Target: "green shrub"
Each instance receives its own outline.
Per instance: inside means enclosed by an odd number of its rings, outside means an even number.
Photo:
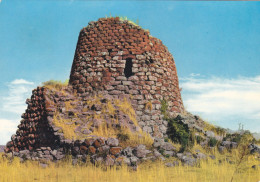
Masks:
[[[191,148],[194,144],[194,138],[192,132],[189,131],[188,125],[184,123],[180,120],[179,116],[173,119],[168,119],[168,126],[167,133],[169,137],[173,142],[180,143],[182,147],[181,147],[180,151],[184,151],[189,148]]]
[[[242,135],[238,134],[233,134],[231,140],[232,142],[236,142],[239,143],[241,141]]]
[[[168,138],[164,138],[164,142],[168,142],[170,140]]]
[[[218,135],[222,135],[222,136],[226,134],[226,130],[223,128],[217,126],[217,127],[213,129],[213,132],[217,133]]]
[[[189,141],[188,145],[189,147],[193,147],[195,143],[196,139],[195,132],[194,130],[190,131],[189,129]]]
[[[195,137],[196,141],[196,143],[200,144],[202,142],[203,138],[202,137],[198,135],[198,136]]]
[[[159,153],[161,153],[163,156],[165,151],[164,149],[159,149],[159,151],[158,149]]]
[[[170,155],[168,154],[165,155],[166,158],[170,158]]]
[[[211,147],[215,147],[216,146],[218,141],[217,142],[216,138],[212,137],[209,139],[208,145]]]
[[[248,131],[245,131],[245,132],[241,134],[242,133],[239,133],[227,134],[226,137],[223,138],[224,141],[227,140],[234,142],[235,142],[239,143],[247,141],[248,143],[252,142],[254,138],[252,134]]]
[[[166,120],[168,117],[168,113],[167,112],[168,108],[168,104],[166,100],[164,99],[160,100],[161,102],[161,112],[164,116]]]

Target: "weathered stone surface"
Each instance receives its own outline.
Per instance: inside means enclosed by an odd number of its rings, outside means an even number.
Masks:
[[[158,158],[162,156],[162,155],[158,150],[154,149],[154,156]]]
[[[196,158],[195,160],[192,156],[186,155],[181,155],[180,157],[178,156],[180,160],[181,160],[184,165],[193,166],[195,166],[197,161],[196,162]]]
[[[221,146],[220,147],[219,145],[218,150],[220,153],[224,153],[225,149],[225,147]]]
[[[175,155],[175,152],[173,151],[164,151],[164,155],[167,156],[167,155],[171,156],[171,157]]]
[[[118,139],[114,138],[108,138],[106,142],[108,146],[109,145],[111,147],[116,147],[120,144],[119,143]]]
[[[139,158],[143,158],[146,157],[147,154],[151,153],[151,151],[147,150],[145,146],[146,145],[138,145],[135,149],[134,147],[133,154]]]
[[[109,155],[108,154],[105,160],[105,164],[106,166],[110,166],[114,165],[114,161],[115,162],[113,158]]]
[[[128,165],[131,165],[131,162],[129,158],[125,157],[124,156],[123,162]]]
[[[122,153],[124,156],[131,157],[133,156],[133,152],[132,154],[133,149],[130,147],[126,147],[126,148],[122,150]]]
[[[111,147],[110,149],[110,153],[113,155],[118,155],[120,153],[122,148],[120,147]]]
[[[236,142],[226,141],[222,141],[221,146],[225,147],[227,149],[233,149],[237,148],[237,144],[238,145]]]
[[[208,137],[214,138],[215,137],[215,133],[212,131],[206,131],[207,138]]]
[[[138,165],[136,164],[140,161],[139,160],[137,157],[133,156],[134,157],[130,157],[131,166],[132,165]]]
[[[178,161],[175,161],[171,162],[165,163],[165,166],[170,167],[179,166],[179,162]]]
[[[172,151],[172,150],[176,150],[177,149],[173,146],[171,146],[173,145],[167,142],[165,142],[159,147],[165,150]]]
[[[156,149],[157,148],[163,145],[164,143],[164,139],[160,138],[155,138],[154,141],[153,145]]]
[[[200,152],[196,154],[195,157],[195,158],[200,159],[207,159],[207,156],[204,154]]]
[[[255,144],[250,144],[249,147],[250,152],[252,153],[256,153],[260,154],[260,146]]]
[[[223,146],[228,149],[232,148],[231,147],[231,143],[233,142],[229,141],[224,141],[220,144]]]
[[[96,148],[92,146],[91,146],[87,149],[89,149],[89,153],[91,154],[95,154],[96,152]]]
[[[86,146],[91,146],[94,142],[95,140],[91,138],[92,139],[85,139],[84,144],[85,142]]]

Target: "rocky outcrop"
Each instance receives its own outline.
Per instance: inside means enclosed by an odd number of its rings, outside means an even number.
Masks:
[[[250,144],[249,147],[250,153],[256,153],[260,154],[260,146],[255,144]]]

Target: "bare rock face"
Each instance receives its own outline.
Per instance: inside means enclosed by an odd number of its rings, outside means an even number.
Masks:
[[[114,138],[108,138],[106,143],[107,143],[108,146],[112,147],[116,147],[120,144],[119,143],[118,139]]]

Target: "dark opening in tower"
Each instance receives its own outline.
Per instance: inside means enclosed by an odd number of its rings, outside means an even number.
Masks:
[[[133,75],[134,75],[132,71],[132,65],[133,67],[132,59],[131,58],[127,58],[126,61],[124,72],[126,78],[127,76],[127,78]]]

